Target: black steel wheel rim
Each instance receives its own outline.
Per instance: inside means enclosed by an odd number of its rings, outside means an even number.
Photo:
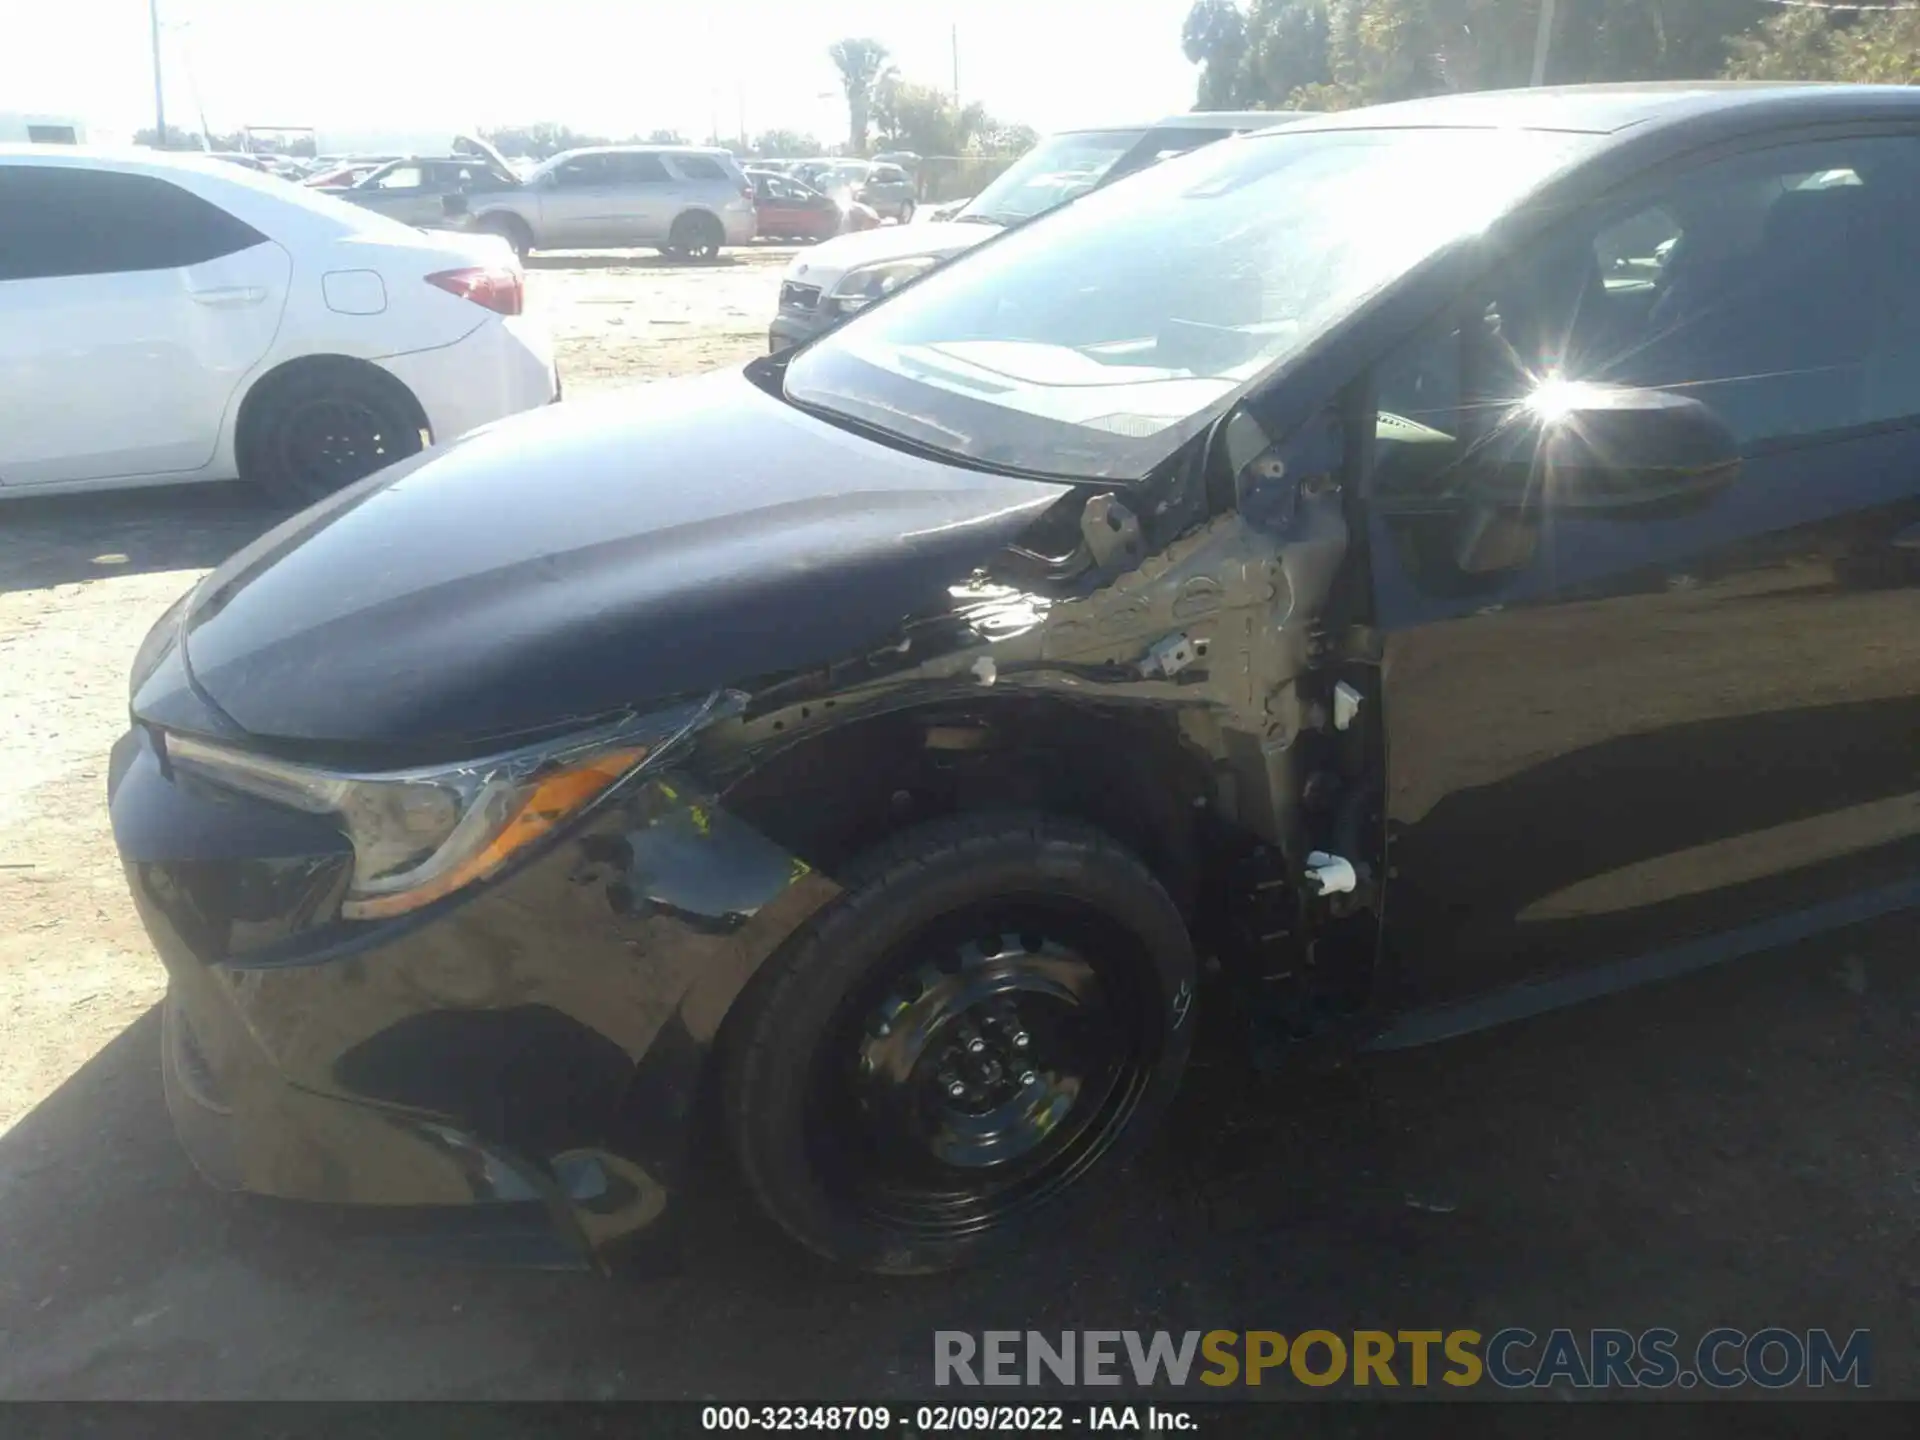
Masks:
[[[300,493],[318,499],[370,474],[418,449],[418,432],[405,429],[375,405],[346,395],[310,398],[296,405],[285,417],[278,432],[281,467]]]
[[[1107,1153],[1139,1107],[1158,1050],[1157,1007],[1148,1002],[1138,943],[1096,912],[1049,897],[1001,902],[943,918],[895,950],[842,1008],[819,1055],[808,1104],[813,1146],[830,1188],[868,1220],[930,1238],[960,1238],[997,1227],[1061,1192]]]

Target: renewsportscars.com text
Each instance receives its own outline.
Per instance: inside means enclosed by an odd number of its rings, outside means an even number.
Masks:
[[[934,1378],[936,1386],[1204,1386],[1218,1389],[1275,1385],[1381,1387],[1491,1387],[1513,1390],[1568,1386],[1578,1389],[1868,1387],[1871,1383],[1871,1335],[1856,1329],[1841,1338],[1826,1330],[1715,1328],[1689,1341],[1672,1329],[1535,1330],[1511,1326],[1488,1334],[1472,1329],[1248,1331],[935,1331]]]

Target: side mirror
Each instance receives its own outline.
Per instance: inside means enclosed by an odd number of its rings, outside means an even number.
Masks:
[[[1622,514],[1701,501],[1733,483],[1742,467],[1737,437],[1713,411],[1694,397],[1634,387],[1552,381],[1514,408],[1485,442],[1478,458],[1466,461],[1465,491],[1471,499],[1492,507]]]

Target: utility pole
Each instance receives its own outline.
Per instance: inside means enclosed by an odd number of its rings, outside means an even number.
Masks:
[[[953,98],[956,109],[960,107],[960,79],[957,34],[957,22],[951,26],[951,42],[953,85]]]
[[[157,137],[157,148],[166,149],[167,131],[165,118],[161,47],[161,31],[158,10],[158,0],[149,0],[154,91]]]
[[[1531,82],[1533,87],[1542,87],[1545,82],[1555,20],[1556,0],[1542,0],[1538,24]]]

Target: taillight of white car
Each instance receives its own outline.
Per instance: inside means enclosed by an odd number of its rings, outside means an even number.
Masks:
[[[426,277],[428,283],[504,316],[519,316],[524,310],[524,273],[517,267],[498,266],[494,267],[470,267],[434,273]]]

